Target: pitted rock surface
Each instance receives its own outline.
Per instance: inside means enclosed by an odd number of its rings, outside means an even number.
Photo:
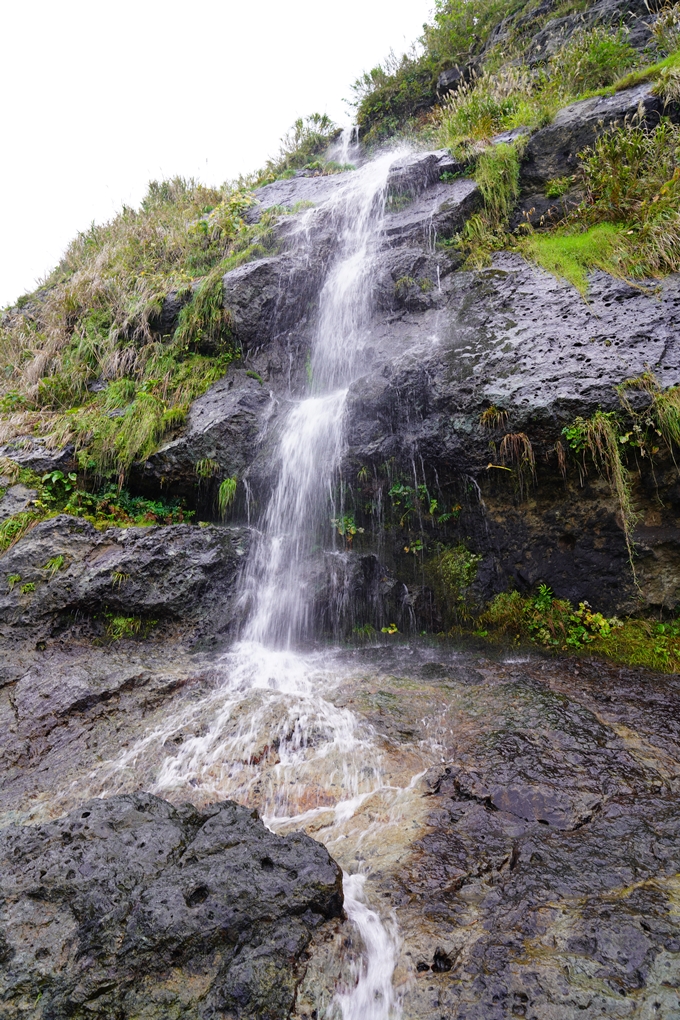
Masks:
[[[203,1018],[218,1016],[275,1020],[289,1016],[302,967],[302,956],[315,929],[342,913],[341,871],[323,847],[302,833],[280,838],[267,830],[254,812],[229,801],[198,811],[189,804],[177,808],[147,793],[88,801],[67,816],[49,824],[31,827],[12,826],[0,832],[0,922],[2,1014],[10,1020],[25,1016],[30,1001],[44,1018],[114,1017]]]
[[[110,528],[101,532],[82,519],[62,515],[39,523],[2,556],[3,583],[0,587],[0,630],[5,648],[0,663],[0,682],[15,679],[24,671],[26,661],[21,647],[41,648],[70,624],[107,613],[180,623],[193,630],[210,625],[213,633],[229,625],[232,616],[233,583],[247,549],[248,535],[246,529],[177,525],[166,527]],[[48,564],[62,556],[62,564],[55,569]],[[11,576],[21,579],[12,584],[4,579]],[[25,584],[34,587],[22,591]]]

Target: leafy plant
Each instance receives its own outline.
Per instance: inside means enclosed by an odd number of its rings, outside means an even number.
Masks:
[[[20,539],[33,526],[40,520],[42,514],[37,510],[27,510],[18,513],[0,523],[0,552],[3,552]]]
[[[65,475],[61,470],[54,470],[43,475],[41,481],[43,486],[42,501],[49,503],[55,503],[63,499],[76,488],[77,476],[75,473],[71,472]]]
[[[381,628],[381,632],[385,634],[391,635],[399,633],[397,625],[393,623],[388,624],[388,625]]]
[[[606,86],[612,85],[626,72],[637,66],[640,61],[639,53],[628,43],[626,31],[622,29],[614,33],[602,25],[574,33],[566,44],[557,51],[550,61],[550,75],[559,82],[560,88],[565,96],[575,96]]]
[[[112,586],[120,588],[120,586],[130,580],[130,574],[128,573],[117,571],[113,571],[111,577],[111,582]]]
[[[218,508],[221,519],[225,518],[228,510],[234,500],[237,487],[237,477],[230,477],[223,480],[218,491]]]
[[[624,625],[615,617],[607,618],[597,612],[593,612],[587,601],[580,602],[576,610],[569,601],[555,598],[551,588],[542,582],[533,596],[524,596],[516,591],[500,593],[493,598],[480,620],[491,628],[512,635],[517,640],[525,639],[544,647],[564,651],[571,649],[580,650],[599,639],[608,639],[616,629]]]
[[[36,588],[36,584],[33,582],[28,582],[21,586],[20,591],[21,594],[29,594],[34,592]]]
[[[9,591],[12,591],[14,587],[17,583],[21,581],[21,576],[18,574],[9,574],[6,579]]]
[[[117,641],[126,638],[130,638],[138,635],[142,628],[142,620],[138,617],[133,616],[127,617],[119,615],[109,614],[107,618],[106,635],[111,641]]]
[[[355,535],[364,533],[364,528],[358,527],[353,514],[346,514],[342,516],[331,520],[331,524],[336,528],[338,534],[345,539],[346,548],[351,548]]]

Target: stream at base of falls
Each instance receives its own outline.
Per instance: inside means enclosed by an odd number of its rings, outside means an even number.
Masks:
[[[256,808],[271,831],[285,833],[302,829],[325,844],[344,870],[345,911],[356,930],[361,951],[353,960],[328,1013],[349,1020],[387,1020],[400,1014],[393,978],[398,956],[399,935],[394,914],[371,902],[365,886],[377,859],[382,868],[400,844],[399,830],[417,823],[422,812],[418,782],[441,750],[436,720],[423,742],[397,757],[373,726],[350,708],[356,674],[365,679],[385,657],[395,658],[390,649],[277,651],[252,642],[241,642],[213,663],[213,674],[223,679],[208,695],[183,701],[176,711],[167,712],[159,725],[134,742],[123,754],[91,775],[91,791],[105,796],[133,789],[142,775],[145,789],[173,802],[188,800],[201,804],[228,799]]]

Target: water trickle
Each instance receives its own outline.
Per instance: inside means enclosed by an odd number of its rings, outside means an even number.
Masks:
[[[338,993],[335,999],[341,1010],[343,1020],[384,1020],[393,1014],[396,1005],[392,981],[396,960],[396,948],[395,943],[377,913],[369,908],[366,903],[364,890],[365,876],[343,874],[346,913],[360,933],[366,949],[366,955],[359,965],[356,985],[351,991]]]

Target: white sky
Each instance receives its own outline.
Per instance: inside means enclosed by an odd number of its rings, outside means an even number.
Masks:
[[[114,0],[5,0],[0,17],[0,108],[3,145],[0,160],[0,308],[35,286],[35,281],[54,266],[73,235],[95,222],[107,220],[125,203],[137,206],[150,179],[178,174],[216,184],[259,167],[278,147],[278,141],[296,117],[318,110],[346,123],[350,84],[359,74],[382,60],[391,48],[401,53],[420,35],[434,0],[262,0],[258,3],[230,0]]]

